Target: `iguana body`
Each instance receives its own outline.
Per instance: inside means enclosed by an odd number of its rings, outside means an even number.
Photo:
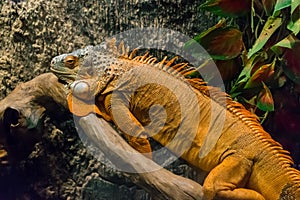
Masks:
[[[70,109],[74,114],[82,116],[94,111],[107,120],[112,120],[125,134],[131,145],[139,151],[151,157],[151,147],[146,137],[150,136],[180,156],[193,166],[209,173],[204,182],[203,188],[204,199],[231,199],[244,200],[248,199],[269,200],[286,199],[284,200],[300,199],[300,173],[292,167],[293,161],[277,142],[271,139],[270,135],[263,130],[255,116],[246,110],[238,103],[232,100],[228,96],[214,88],[206,86],[199,78],[183,78],[195,69],[182,64],[173,64],[173,60],[156,63],[156,59],[147,55],[134,57],[132,52],[129,56],[122,43],[118,49],[113,41],[95,48],[89,47],[72,53],[59,56],[52,60],[52,70],[62,79],[72,84],[72,91],[68,98]],[[221,133],[216,139],[216,143],[207,155],[202,153],[206,137],[211,137],[212,131],[218,130],[210,127],[218,127],[223,125]],[[225,113],[224,125],[219,118],[214,116],[221,116]],[[226,100],[227,105],[225,107],[221,105],[222,100]],[[79,82],[75,80],[79,73]],[[210,90],[216,93],[210,95]],[[183,104],[186,111],[182,110]]]

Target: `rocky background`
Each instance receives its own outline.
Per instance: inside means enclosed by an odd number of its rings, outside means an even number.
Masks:
[[[28,81],[42,73],[48,72],[51,58],[59,54],[66,53],[91,44],[99,44],[104,38],[132,28],[147,27],[162,27],[178,31],[191,37],[205,30],[217,21],[212,16],[199,10],[198,6],[204,1],[170,0],[116,0],[53,0],[49,1],[37,0],[6,0],[0,2],[0,93],[1,100],[12,91],[18,83]],[[99,155],[100,162],[89,154],[79,138],[71,116],[66,110],[60,109],[57,116],[46,116],[42,126],[43,127],[41,137],[35,145],[23,144],[18,146],[8,155],[10,162],[2,160],[0,166],[0,199],[83,199],[152,199],[143,189],[137,187],[116,171],[104,157]],[[183,161],[176,161],[169,169],[180,175],[193,177],[193,171],[186,166]]]

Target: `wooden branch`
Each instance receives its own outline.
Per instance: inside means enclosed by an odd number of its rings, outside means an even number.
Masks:
[[[63,84],[59,83],[57,77],[51,73],[47,73],[39,76],[26,83],[21,83],[5,98],[0,101],[0,144],[5,146],[6,153],[0,155],[1,163],[7,163],[7,161],[12,165],[17,164],[22,160],[27,158],[27,157],[32,151],[35,144],[41,140],[42,132],[42,124],[41,122],[46,111],[48,115],[52,115],[58,118],[63,115],[63,112],[57,112],[59,107],[67,107],[66,98],[66,91]]]
[[[122,137],[105,121],[92,114],[79,119],[79,123],[87,135],[106,156],[113,163],[120,168],[127,167],[132,172],[124,172],[124,175],[131,179],[134,183],[142,187],[152,195],[156,199],[202,199],[202,186],[191,180],[174,174],[167,170],[159,166],[151,160],[136,152],[132,147],[128,145]],[[0,118],[8,124],[12,126],[17,125],[27,129],[31,124],[36,125],[46,110],[56,112],[49,102],[53,101],[67,108],[65,87],[57,79],[52,73],[43,74],[28,82],[20,84],[13,92],[4,99],[0,101]],[[18,119],[11,118],[12,112],[8,115],[6,111],[10,109],[17,111]],[[24,123],[19,125],[21,116],[24,122],[31,121],[32,124]],[[141,173],[132,173],[134,172],[143,172]],[[152,169],[159,169],[154,171]]]
[[[51,107],[51,102],[55,102],[67,108],[66,96],[67,92],[63,84],[59,83],[57,78],[54,74],[50,73],[45,73],[35,78],[28,82],[19,84],[7,97],[0,101],[0,119],[4,118],[5,111],[8,109],[12,109],[18,111],[20,115],[26,118],[32,124],[27,124],[31,126],[31,127],[35,127],[43,114],[46,108]],[[25,126],[26,124],[22,124]],[[51,110],[51,108],[48,109]]]
[[[189,179],[176,175],[165,169],[159,166],[151,160],[138,153],[130,146],[120,136],[105,120],[98,118],[93,114],[83,117],[79,121],[79,125],[82,127],[86,134],[108,158],[115,165],[120,168],[129,167],[137,173],[126,173],[133,182],[142,187],[155,197],[158,199],[176,199],[180,200],[185,199],[202,199],[202,189],[201,185]],[[154,171],[153,169],[159,169]]]

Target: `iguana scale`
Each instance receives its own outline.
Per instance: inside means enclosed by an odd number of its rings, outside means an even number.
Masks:
[[[263,130],[256,117],[248,111],[239,103],[232,100],[229,96],[215,88],[208,86],[199,78],[184,78],[196,70],[185,63],[174,64],[175,58],[170,60],[164,59],[158,63],[157,59],[146,54],[142,56],[135,56],[136,49],[130,53],[122,42],[118,48],[113,39],[96,47],[89,47],[55,57],[52,61],[51,70],[61,79],[72,85],[68,99],[70,109],[75,115],[84,116],[93,111],[108,121],[113,121],[123,131],[129,142],[134,148],[151,158],[151,147],[146,137],[150,136],[176,154],[178,154],[191,165],[200,170],[209,172],[203,184],[204,199],[261,200],[293,200],[300,199],[300,173],[292,167],[293,162],[287,151],[283,150],[282,146],[273,140],[269,134]],[[225,119],[221,134],[216,140],[216,144],[207,155],[201,156],[201,148],[208,133],[210,123],[214,126],[221,126],[217,118],[211,118],[213,109],[217,114],[225,112]],[[162,82],[146,81],[151,80],[157,76]],[[186,105],[186,116],[181,109],[182,104]],[[225,107],[220,103],[223,99],[227,102]],[[184,131],[177,137],[177,133],[180,128]],[[202,113],[196,113],[198,107]]]

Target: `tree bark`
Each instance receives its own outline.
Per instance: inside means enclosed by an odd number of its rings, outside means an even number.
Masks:
[[[51,112],[51,103],[55,102],[67,108],[66,96],[67,92],[63,84],[59,83],[57,78],[54,74],[50,73],[45,73],[35,78],[28,82],[19,84],[7,97],[0,101],[0,117],[3,118],[7,109],[13,109],[17,111],[27,119],[28,119],[30,124],[22,124],[25,125],[30,125],[30,127],[35,127],[43,114],[47,107]]]
[[[108,158],[115,166],[122,168],[125,164],[127,169],[129,166],[133,172],[134,171],[137,173],[132,173],[124,172],[133,182],[142,187],[157,199],[176,199],[180,200],[185,199],[201,199],[202,195],[202,187],[197,183],[189,179],[178,176],[163,168],[159,167],[156,163],[140,154],[139,154],[130,146],[124,140],[108,123],[101,118],[97,118],[94,114],[90,114],[89,116],[83,117],[79,121],[79,123],[88,137],[91,138],[96,145]],[[159,169],[154,171],[153,169]]]
[[[156,199],[202,199],[202,186],[192,180],[176,175],[165,169],[159,167],[156,163],[140,154],[139,154],[130,146],[124,140],[107,122],[93,114],[79,119],[79,124],[86,134],[94,143],[108,158],[116,167],[128,166],[133,172],[124,172],[123,174],[150,193]],[[26,83],[21,84],[5,98],[0,101],[0,120],[3,127],[0,130],[0,137],[6,137],[8,129],[13,129],[17,131],[28,129],[36,128],[44,113],[47,112],[57,114],[57,104],[67,108],[66,97],[66,89],[63,84],[59,83],[57,78],[51,73],[47,73],[39,76]],[[159,169],[154,171],[152,169]]]
[[[34,148],[34,145],[41,140],[43,130],[42,124],[45,114],[54,116],[58,118],[63,115],[63,112],[59,112],[59,107],[67,107],[66,96],[66,90],[63,84],[59,83],[57,77],[51,73],[45,73],[25,83],[21,83],[5,98],[0,101],[0,144],[4,146],[7,153],[0,155],[1,164],[6,163],[13,165],[18,164],[18,162],[26,158],[31,153]]]

